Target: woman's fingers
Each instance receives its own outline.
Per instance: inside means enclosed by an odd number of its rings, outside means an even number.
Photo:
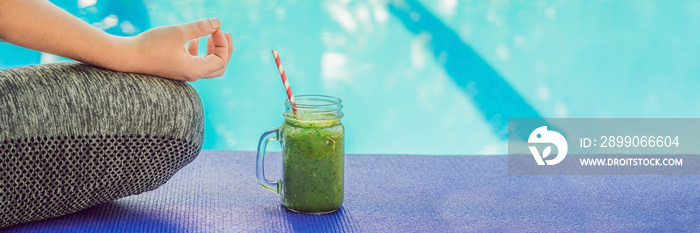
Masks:
[[[228,43],[228,47],[229,59],[229,61],[232,55],[233,48],[232,39],[232,34],[230,33],[225,33],[225,35],[227,39]],[[228,65],[228,61],[227,59],[227,63]]]
[[[204,78],[208,78],[219,77],[223,75],[224,74],[229,62],[232,55],[233,47],[232,41],[232,37],[231,33],[225,33],[225,35],[228,45],[228,56],[226,60],[226,64],[220,69],[216,71],[205,76]]]
[[[193,22],[186,24],[174,26],[173,27],[179,27],[178,31],[185,37],[189,39],[186,51],[187,57],[176,70],[180,70],[181,75],[179,79],[183,79],[186,81],[194,81],[201,78],[207,78],[218,77],[223,75],[232,53],[232,38],[230,33],[225,33],[220,30],[220,21],[215,18],[211,18]],[[198,37],[209,35],[207,42],[207,53],[202,57],[198,56]]]
[[[226,37],[221,30],[216,30],[211,36],[212,40],[211,47],[212,45],[212,50],[211,54],[206,55],[203,57],[192,57],[194,62],[189,68],[193,70],[201,75],[197,78],[207,77],[216,72],[224,68],[227,64],[228,59],[229,55],[228,48],[228,42]]]
[[[206,55],[208,55],[212,54],[213,46],[213,41],[212,36],[209,36],[207,42],[207,51]]]
[[[193,81],[203,78],[217,77],[222,75],[226,68],[232,52],[231,34],[221,32],[219,19],[212,18],[185,24],[153,28],[134,37],[130,37],[133,49],[126,52],[132,55],[132,62],[123,71],[155,75],[174,80],[185,81]],[[207,54],[203,56],[198,56],[199,38],[210,35],[207,44]]]
[[[193,39],[189,41],[188,50],[189,54],[193,56],[197,56],[198,54],[198,39]]]
[[[212,38],[212,44],[212,54],[208,55],[204,57],[210,57],[206,59],[212,59],[217,60],[217,58],[225,62],[228,58],[228,46],[229,44],[227,39],[225,35],[221,30],[217,30],[209,37]]]
[[[213,33],[218,30],[221,24],[220,20],[217,18],[207,18],[209,19],[204,19],[185,24],[177,25],[177,27],[180,27],[185,36],[188,40],[205,36]]]

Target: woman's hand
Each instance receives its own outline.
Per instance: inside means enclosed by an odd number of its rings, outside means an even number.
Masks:
[[[194,81],[204,78],[218,77],[224,74],[233,49],[231,34],[222,32],[220,28],[220,21],[216,18],[209,18],[182,25],[175,25],[153,28],[136,36],[123,38],[122,46],[125,52],[121,54],[125,67],[117,67],[116,70],[154,75],[181,81]],[[203,56],[198,56],[198,38],[210,35],[207,44],[207,53]],[[184,47],[189,41],[189,47]]]
[[[224,73],[232,52],[232,42],[231,35],[220,30],[220,21],[216,18],[205,19],[186,24],[154,28],[133,37],[120,37],[108,34],[75,17],[45,0],[0,0],[0,38],[16,45],[65,57],[93,65],[119,71],[140,73],[154,75],[176,80],[189,81],[220,76]],[[207,45],[207,54],[202,57],[197,55],[198,38],[210,35]],[[190,41],[189,48],[184,47]]]

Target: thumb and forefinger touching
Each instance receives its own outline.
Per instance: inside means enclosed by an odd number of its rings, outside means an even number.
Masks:
[[[192,63],[191,69],[195,69],[197,73],[202,74],[201,78],[208,78],[217,77],[223,75],[231,55],[233,47],[231,33],[223,33],[220,29],[221,22],[216,18],[208,18],[181,25],[183,28],[185,38],[190,42],[187,51],[191,55]],[[207,54],[201,57],[197,54],[199,38],[210,34],[207,44]]]

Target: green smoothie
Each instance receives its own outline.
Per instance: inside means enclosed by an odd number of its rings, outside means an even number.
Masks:
[[[344,170],[344,128],[337,117],[312,117],[299,114],[286,116],[285,123],[279,128],[283,143],[284,165],[282,189],[283,203],[289,210],[305,213],[328,213],[337,210],[343,202]]]

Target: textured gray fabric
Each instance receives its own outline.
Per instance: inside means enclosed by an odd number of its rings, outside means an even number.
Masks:
[[[181,168],[194,159],[201,149],[203,137],[203,112],[201,102],[195,90],[186,83],[145,75],[116,72],[72,62],[45,65],[31,66],[0,70],[0,228],[25,222],[59,216],[119,198],[152,190],[163,184]]]

